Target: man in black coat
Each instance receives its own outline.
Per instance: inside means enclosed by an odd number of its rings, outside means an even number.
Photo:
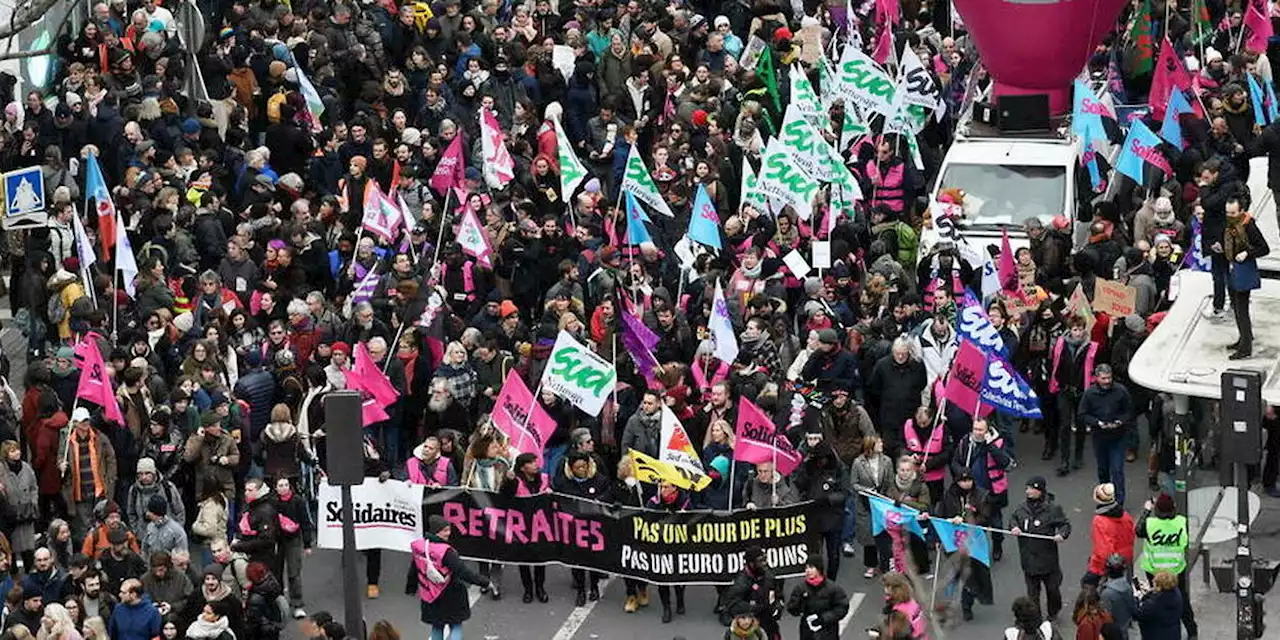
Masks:
[[[1061,583],[1063,577],[1060,564],[1058,545],[1070,536],[1071,525],[1062,508],[1054,502],[1054,496],[1047,492],[1047,481],[1041,475],[1029,479],[1026,488],[1026,501],[1014,510],[1010,519],[1011,534],[1018,539],[1021,566],[1026,584],[1028,597],[1039,604],[1041,588],[1047,592],[1046,613],[1049,618],[1055,618],[1062,608]],[[1053,537],[1053,539],[1022,537],[1024,533]]]
[[[825,391],[833,391],[837,388],[846,389],[855,389],[858,381],[858,363],[854,356],[841,347],[839,335],[835,329],[825,328],[818,331],[819,349],[811,355],[801,373],[801,379],[805,381],[816,381],[819,389]]]
[[[1202,250],[1208,252],[1211,257],[1213,284],[1212,316],[1217,317],[1223,313],[1226,301],[1227,280],[1229,271],[1229,258],[1224,255],[1223,243],[1226,225],[1226,204],[1229,199],[1242,196],[1248,198],[1247,187],[1226,172],[1218,159],[1211,159],[1202,163],[1197,181],[1201,205],[1204,211],[1201,243]]]
[[[900,426],[913,416],[921,401],[921,394],[928,382],[924,364],[912,357],[910,341],[903,336],[894,341],[890,355],[882,357],[874,366],[867,384],[867,402],[871,414],[875,416],[885,442],[885,450],[892,458],[899,453],[903,445]]]
[[[732,584],[720,595],[720,602],[725,613],[731,617],[746,608],[757,620],[769,639],[781,637],[778,621],[783,609],[782,584],[776,580],[763,551],[759,546],[752,545],[743,552],[744,568],[734,579]],[[725,622],[723,615],[720,621]]]
[[[1126,431],[1133,428],[1134,414],[1132,399],[1127,389],[1122,385],[1114,383],[1113,369],[1107,364],[1099,364],[1095,369],[1094,382],[1082,395],[1077,412],[1077,419],[1081,425],[1093,433],[1098,482],[1116,484],[1116,502],[1123,505],[1125,496],[1124,477]]]

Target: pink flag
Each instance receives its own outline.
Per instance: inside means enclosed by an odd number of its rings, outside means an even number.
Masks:
[[[799,465],[802,458],[789,441],[784,433],[780,432],[769,416],[748,399],[742,398],[739,403],[736,436],[737,441],[733,453],[734,460],[756,464],[767,462],[776,462],[776,471],[784,476],[792,473]]]
[[[891,24],[897,24],[901,22],[901,11],[898,0],[876,0],[876,20],[878,23],[883,22]]]
[[[400,227],[404,224],[403,213],[398,206],[385,196],[376,182],[372,182],[366,192],[362,223],[363,228],[389,242],[394,242]]]
[[[374,364],[365,344],[359,341],[355,348],[355,359],[353,368],[345,374],[348,388],[362,392],[364,399],[362,406],[363,422],[364,426],[389,419],[385,408],[395,402],[400,395],[385,374]]]
[[[1192,88],[1192,77],[1181,60],[1177,56],[1172,45],[1167,38],[1162,43],[1160,52],[1153,75],[1149,97],[1149,101],[1153,115],[1157,118],[1163,118],[1171,90],[1175,87],[1180,90],[1186,90]]]
[[[998,267],[998,277],[1001,288],[1008,295],[1021,296],[1021,289],[1015,264],[1013,252],[1007,230],[1005,229],[1002,236],[1002,244]]]
[[[971,342],[964,339],[961,343],[948,375],[944,393],[947,401],[955,405],[972,416],[977,409],[981,399],[980,392],[987,366],[987,358],[984,352]]]
[[[1257,6],[1251,3],[1244,16],[1244,24],[1249,30],[1250,34],[1246,44],[1246,50],[1257,52],[1265,52],[1268,47],[1268,39],[1274,35],[1273,27],[1270,18],[1258,10]]]
[[[540,466],[542,463],[542,454],[546,442],[553,434],[557,425],[541,405],[535,402],[533,395],[519,374],[513,371],[508,374],[493,408],[491,418],[496,428],[508,437],[510,446],[523,453],[530,453],[536,455]]]
[[[888,21],[882,23],[878,33],[876,47],[872,56],[874,60],[882,66],[887,64],[893,54],[894,42],[892,27]]]
[[[481,224],[474,210],[470,207],[466,207],[459,225],[456,238],[464,253],[473,257],[482,266],[492,269],[493,265],[491,258],[493,252],[491,243],[486,230]]]
[[[81,373],[75,397],[97,404],[103,408],[105,417],[119,425],[124,425],[124,418],[107,375],[102,355],[95,339],[85,338],[75,345],[74,352]]]
[[[430,187],[444,196],[451,188],[463,188],[465,179],[465,166],[462,148],[462,136],[459,132],[454,138],[440,159],[429,181]]]

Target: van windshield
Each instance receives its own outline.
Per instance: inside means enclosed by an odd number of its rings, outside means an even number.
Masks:
[[[1067,167],[1049,166],[979,164],[951,163],[947,168],[940,182],[941,188],[961,188],[965,193],[965,226],[972,227],[1012,225],[1020,225],[1027,219],[1033,216],[1048,224],[1054,216],[1065,215],[1064,202],[1067,191]]]

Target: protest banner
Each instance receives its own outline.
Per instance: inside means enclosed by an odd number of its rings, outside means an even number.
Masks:
[[[363,484],[352,487],[352,496],[357,550],[384,549],[399,551],[407,551],[411,542],[423,537],[422,499],[424,486],[393,480],[381,482],[376,478],[366,478]],[[325,481],[320,484],[318,495],[319,508],[317,540],[319,547],[327,549],[343,549],[341,488]]]
[[[424,518],[439,514],[452,525],[450,543],[465,560],[520,565],[560,565],[618,575],[662,585],[729,585],[743,566],[742,553],[750,545],[760,545],[776,577],[802,576],[807,552],[806,537],[811,502],[783,507],[732,512],[693,511],[672,513],[664,511],[622,507],[556,493],[517,498],[478,490],[442,489],[425,491],[422,508]]]
[[[974,559],[987,566],[991,566],[991,542],[989,534],[986,529],[965,523],[956,524],[941,518],[933,518],[931,524],[942,546],[947,553],[952,553],[961,550]]]
[[[555,431],[556,423],[541,405],[536,402],[532,393],[519,374],[511,370],[504,382],[491,413],[491,418],[496,428],[507,436],[510,446],[523,453],[531,453],[538,457],[538,465],[542,465],[542,454],[546,441]]]
[[[598,416],[615,384],[616,372],[613,366],[581,344],[568,332],[561,330],[554,345],[550,359],[544,371],[541,382],[542,386],[594,417]]]
[[[628,451],[631,461],[633,474],[638,481],[655,485],[664,482],[668,482],[680,488],[695,491],[700,491],[710,484],[711,478],[697,470],[687,467],[657,459],[632,449]]]
[[[1115,281],[1098,278],[1095,281],[1093,304],[1094,311],[1108,314],[1113,317],[1121,317],[1135,313],[1137,289]]]

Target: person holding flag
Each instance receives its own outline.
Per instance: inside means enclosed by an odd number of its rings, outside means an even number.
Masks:
[[[974,480],[976,485],[989,493],[989,522],[999,528],[1001,521],[1001,510],[1009,504],[1007,471],[1012,459],[1005,450],[1003,435],[982,418],[974,419],[971,434],[959,441],[951,458],[952,474],[954,479],[967,472]],[[999,561],[1003,557],[1003,534],[997,532],[993,536],[992,560]]]
[[[982,526],[992,526],[991,515],[994,507],[990,492],[977,486],[973,475],[969,469],[962,469],[955,475],[953,484],[947,488],[940,502],[935,504],[932,517],[947,520],[954,524],[966,524]],[[962,585],[960,598],[963,619],[968,622],[974,618],[973,606],[976,601],[988,606],[994,603],[994,590],[989,567],[977,558],[970,556],[967,550],[955,554],[959,559],[955,564],[954,580],[948,583],[944,591],[949,591],[957,585]]]
[[[1042,590],[1046,595],[1045,612],[1049,618],[1056,618],[1063,607],[1061,588],[1063,577],[1058,546],[1069,537],[1072,531],[1071,524],[1062,507],[1054,502],[1054,496],[1047,491],[1047,481],[1042,476],[1034,476],[1027,481],[1025,492],[1025,501],[1012,512],[1010,519],[1010,533],[1018,540],[1020,563],[1026,584],[1027,596],[1038,605]]]

